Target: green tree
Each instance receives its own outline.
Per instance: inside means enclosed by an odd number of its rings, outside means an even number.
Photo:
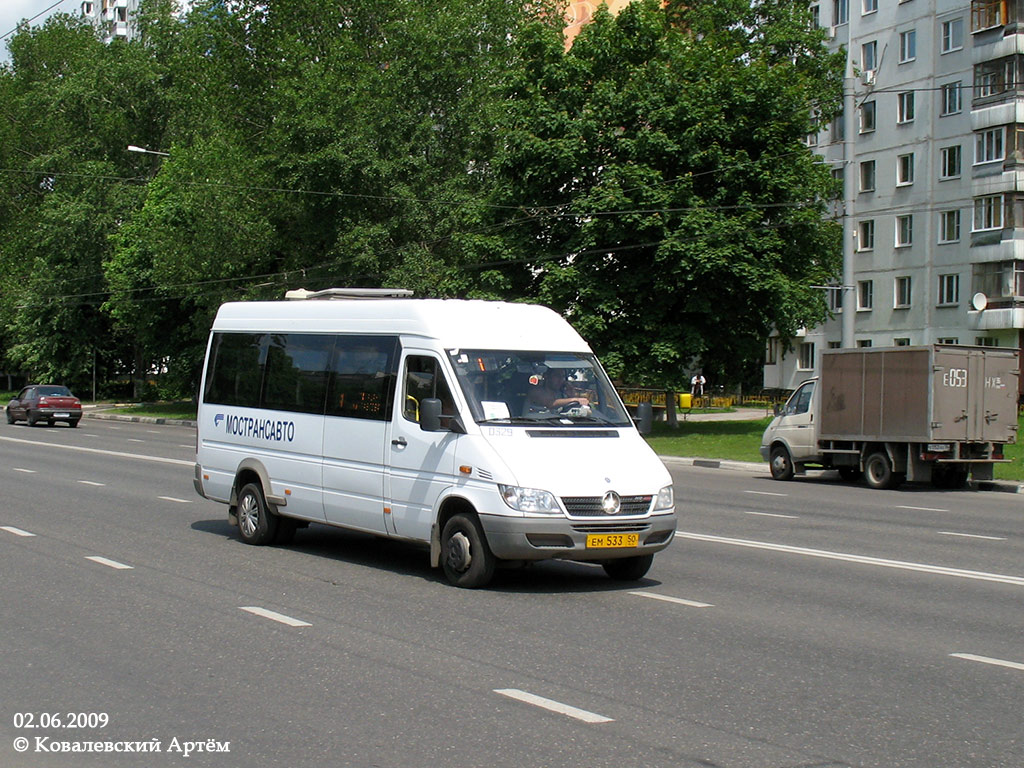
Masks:
[[[712,381],[742,377],[744,361],[759,358],[772,328],[785,335],[825,317],[821,293],[809,287],[835,275],[841,258],[837,228],[823,218],[836,191],[831,175],[801,143],[818,119],[829,120],[841,106],[841,57],[827,54],[805,3],[788,0],[705,0],[683,4],[637,0],[615,17],[601,9],[564,54],[560,36],[548,28],[536,27],[520,38],[524,68],[517,70],[509,104],[511,124],[500,160],[502,183],[496,200],[521,206],[522,219],[509,229],[527,293],[561,310],[597,348],[613,375],[649,385],[679,386],[689,365],[702,364]]]
[[[89,380],[95,359],[114,368],[125,352],[101,306],[106,288],[102,264],[109,251],[109,239],[136,206],[137,191],[123,182],[129,171],[124,149],[130,139],[155,120],[152,95],[147,89],[145,61],[131,46],[101,44],[91,26],[79,18],[62,15],[51,18],[42,28],[20,30],[10,43],[11,64],[0,70],[0,133],[0,182],[4,213],[0,223],[0,273],[3,279],[0,319],[7,335],[8,362],[35,378],[80,385]]]
[[[494,295],[501,272],[476,269],[480,262],[499,262],[508,255],[487,202],[505,81],[516,51],[511,41],[530,16],[522,5],[466,0],[431,7],[411,0],[362,0],[344,5],[310,0],[241,0],[235,3],[198,2],[186,17],[175,17],[166,2],[147,5],[141,23],[141,46],[150,54],[168,114],[157,144],[169,158],[136,157],[136,174],[147,178],[142,209],[118,231],[106,269],[112,292],[107,307],[121,330],[138,340],[147,360],[173,360],[183,377],[201,362],[205,333],[216,307],[226,299],[279,298],[286,288],[391,285],[412,288],[422,295]]]

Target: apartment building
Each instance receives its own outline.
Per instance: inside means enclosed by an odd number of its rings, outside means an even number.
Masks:
[[[83,16],[91,21],[101,31],[104,42],[108,43],[116,39],[130,40],[135,36],[135,26],[134,21],[139,5],[139,0],[82,0],[81,9]]]
[[[811,7],[834,49],[845,48],[848,57],[847,106],[855,109],[854,120],[841,117],[807,139],[838,177],[846,176],[842,221],[846,281],[825,290],[834,317],[819,327],[802,331],[787,352],[781,338],[769,340],[764,373],[765,387],[793,388],[815,373],[822,349],[842,346],[891,346],[946,343],[1020,348],[1024,342],[1024,0],[822,0]],[[853,322],[843,328],[844,313],[854,313]]]

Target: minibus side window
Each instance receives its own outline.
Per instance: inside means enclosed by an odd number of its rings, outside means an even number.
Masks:
[[[396,376],[398,342],[397,337],[355,336],[342,335],[335,337],[335,346],[330,368],[326,411],[328,415],[375,420],[387,420],[391,419],[394,384]]]
[[[334,337],[325,335],[301,334],[270,334],[267,348],[264,384],[263,407],[271,409],[318,414],[323,414],[327,385],[328,365],[334,345]]]
[[[262,333],[216,333],[212,343],[211,357],[204,396],[204,402],[245,407],[259,407],[259,403],[265,353]]]
[[[419,423],[419,403],[426,398],[439,398],[442,403],[442,416],[457,416],[451,391],[440,368],[439,362],[435,358],[424,356],[410,356],[406,360],[403,395],[403,415],[407,420]]]

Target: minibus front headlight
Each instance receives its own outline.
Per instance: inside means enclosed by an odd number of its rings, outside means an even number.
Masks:
[[[521,512],[547,514],[562,514],[557,501],[551,493],[543,490],[503,485],[499,484],[499,491],[506,504],[511,508]]]
[[[669,485],[661,489],[658,494],[655,505],[655,510],[662,510],[672,508],[674,505],[674,499],[673,486]]]

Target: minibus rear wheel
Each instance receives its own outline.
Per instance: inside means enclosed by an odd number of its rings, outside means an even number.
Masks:
[[[479,588],[490,582],[496,566],[496,559],[489,547],[479,523],[473,515],[459,513],[450,518],[443,528],[441,540],[441,559],[445,576],[453,585],[464,588]]]
[[[271,543],[276,538],[279,522],[279,518],[269,510],[262,488],[258,483],[247,483],[238,494],[237,505],[238,526],[241,538],[246,543],[254,545],[262,545]]]
[[[616,581],[635,581],[644,577],[653,563],[654,554],[603,561],[602,566],[608,576]]]

